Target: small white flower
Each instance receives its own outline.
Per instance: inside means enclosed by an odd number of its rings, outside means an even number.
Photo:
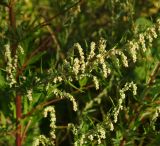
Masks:
[[[94,53],[95,49],[95,45],[96,46],[95,42],[91,42],[90,50],[91,48],[90,53],[87,60],[89,61],[91,59],[95,56],[95,51]]]
[[[106,49],[106,40],[102,38],[101,38],[99,42],[99,44],[98,48],[100,53],[105,53],[106,52],[105,47]]]
[[[158,19],[157,22],[157,28],[160,33],[160,19]]]
[[[139,43],[141,46],[144,53],[146,51],[146,47],[144,34],[140,34],[139,37]]]
[[[137,95],[137,88],[136,84],[133,83],[132,87],[133,85],[133,95]]]
[[[151,29],[150,27],[151,36],[152,34],[153,38],[157,38],[157,36],[158,36],[154,27],[152,27]]]
[[[106,79],[107,77],[107,72],[108,74],[107,69],[105,62],[104,64],[103,62],[102,67],[103,71],[103,75]]]
[[[78,107],[77,102],[76,103],[75,99],[71,94],[64,92],[64,96],[67,96],[65,97],[70,98],[68,99],[72,102],[73,106],[73,110],[76,111],[77,111]]]
[[[121,53],[122,61],[124,66],[127,67],[128,67],[128,63],[127,56],[124,55],[124,53]]]
[[[99,145],[100,143],[101,145],[101,140],[99,136],[97,141]]]
[[[55,77],[53,80],[54,83],[61,82],[63,80],[61,76],[57,76],[59,77]]]
[[[38,138],[37,137],[34,141],[33,146],[39,146],[40,144],[40,142]]]
[[[98,63],[99,61],[101,65],[102,64],[104,63],[104,56],[101,54],[99,54],[96,56],[98,60]]]
[[[110,131],[113,131],[114,129],[113,123],[111,121],[109,127],[110,125]]]
[[[129,45],[130,52],[132,56],[133,62],[136,62],[137,58],[137,57],[136,53],[137,55],[138,43],[131,41],[130,40]]]
[[[80,62],[78,58],[75,58],[74,60],[73,71],[75,74],[76,76],[79,72],[80,68]]]
[[[101,139],[105,139],[106,138],[106,134],[105,129],[101,126],[96,127],[98,128],[99,136]]]
[[[31,101],[33,100],[32,97],[32,91],[33,93],[32,89],[28,89],[30,90],[27,90],[27,96],[30,102]]]
[[[93,141],[94,138],[93,135],[89,135],[88,138],[90,141]]]
[[[50,106],[46,107],[43,114],[44,114],[44,117],[47,117],[48,113],[50,113],[50,123],[51,121],[50,126],[51,130],[50,131],[50,137],[51,135],[52,139],[56,139],[55,129],[56,127],[56,117],[55,110],[53,106]]]
[[[99,88],[99,82],[96,76],[93,76],[93,81],[95,85],[97,91]]]
[[[18,48],[21,54],[24,54],[24,50],[20,44],[18,47]]]

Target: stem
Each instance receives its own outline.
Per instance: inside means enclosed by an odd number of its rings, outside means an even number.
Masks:
[[[22,116],[22,119],[24,119],[29,116],[33,114],[37,111],[41,109],[46,106],[59,101],[65,99],[63,98],[56,98],[58,99],[54,99],[47,101],[43,102],[40,104],[39,104],[34,108],[26,114]]]
[[[31,123],[31,119],[30,119],[27,124],[22,135],[22,139],[21,137],[22,141],[23,142],[26,136],[27,131]]]
[[[22,75],[23,72],[29,63],[32,58],[40,52],[45,50],[50,46],[52,42],[51,41],[51,37],[50,36],[46,37],[43,41],[43,42],[37,49],[32,52],[30,53],[32,54],[29,54],[21,67],[22,68],[18,68],[20,69],[17,71],[16,79],[17,78],[21,75]]]
[[[157,75],[160,71],[160,62],[158,62],[152,73],[148,82],[148,85],[151,86],[154,82]]]
[[[21,95],[18,94],[20,93],[17,93],[16,98],[16,146],[21,146],[21,126],[20,122],[21,118]]]
[[[12,32],[15,33],[16,27],[16,25],[15,13],[14,8],[14,2],[11,0],[9,6],[8,5],[9,13],[9,17],[10,29],[11,29],[14,31]],[[14,56],[16,52],[17,44],[15,41],[15,37],[14,34],[12,34],[13,36],[12,35],[11,46],[12,56]]]
[[[37,111],[43,108],[44,107],[57,102],[62,100],[66,98],[57,98],[55,99],[55,98],[48,101],[45,101],[39,104],[34,108],[26,114],[21,117],[21,119],[25,119],[26,117],[30,116],[36,112]],[[86,89],[86,90],[91,88],[95,86],[92,84],[84,88]],[[75,93],[74,94],[81,92],[78,90],[75,91],[71,93]]]
[[[80,0],[68,8],[53,16],[49,18],[48,19],[48,20],[41,23],[36,26],[35,28],[40,28],[44,26],[50,25],[51,21],[56,18],[60,16],[61,15],[63,15],[71,9],[76,6],[83,2],[83,0]]]
[[[120,145],[118,146],[124,146],[125,144],[125,139],[124,138],[120,141]]]
[[[12,57],[14,57],[16,53],[16,51],[18,44],[16,41],[15,33],[16,29],[16,17],[14,9],[14,4],[15,4],[14,0],[10,0],[9,6],[8,7],[9,15],[10,29],[14,31],[13,32],[11,42],[10,48],[11,48]],[[21,125],[20,123],[22,111],[20,110],[22,110],[21,107],[22,106],[21,101],[21,97],[20,93],[16,91],[16,98],[15,100],[16,104],[15,102],[16,106],[16,146],[21,146],[22,141],[21,140]],[[18,75],[16,78],[16,79],[18,83]]]

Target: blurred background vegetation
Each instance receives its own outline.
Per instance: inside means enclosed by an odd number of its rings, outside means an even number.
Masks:
[[[14,99],[10,97],[9,87],[5,85],[4,70],[6,63],[4,60],[4,44],[6,44],[11,40],[20,44],[24,49],[26,54],[30,54],[39,47],[38,54],[30,61],[25,74],[28,78],[24,86],[29,87],[34,86],[34,77],[44,78],[49,68],[55,69],[60,68],[60,64],[71,54],[66,54],[72,47],[74,43],[79,42],[83,48],[87,48],[83,51],[88,52],[90,42],[93,41],[97,42],[102,36],[107,42],[107,50],[111,49],[115,46],[122,47],[130,40],[134,38],[139,32],[144,32],[149,26],[153,25],[160,16],[160,0],[71,0],[24,0],[15,2],[15,7],[17,27],[15,32],[8,28],[9,19],[7,9],[5,6],[10,0],[0,0],[0,68],[0,105],[1,117],[0,122],[4,124],[4,122],[8,123],[8,127],[1,127],[0,132],[0,146],[14,146],[14,133],[10,132],[15,128],[15,116],[13,116],[12,105],[9,104]],[[103,117],[110,109],[112,105],[110,98],[106,100],[105,96],[110,97],[115,97],[113,100],[116,101],[116,91],[121,88],[124,83],[128,81],[134,81],[138,87],[138,95],[134,98],[129,98],[130,93],[127,93],[128,97],[125,102],[126,109],[121,112],[119,122],[117,123],[113,132],[107,132],[107,139],[103,142],[102,146],[148,146],[160,146],[160,125],[159,127],[160,117],[156,120],[154,129],[149,121],[150,115],[154,112],[155,104],[160,103],[160,93],[159,88],[160,86],[159,73],[156,77],[156,82],[150,87],[147,86],[147,82],[154,68],[159,61],[160,57],[160,37],[153,44],[150,51],[147,51],[146,54],[141,54],[141,59],[135,64],[131,63],[129,68],[125,68],[120,71],[116,68],[114,74],[107,79],[101,79],[101,89],[97,91],[88,83],[84,92],[80,93],[74,93],[74,88],[70,87],[70,91],[73,92],[79,105],[79,110],[76,114],[72,109],[71,103],[67,100],[63,100],[55,103],[57,121],[55,125],[59,125],[59,129],[57,129],[57,137],[56,142],[57,146],[68,146],[73,145],[73,135],[71,131],[68,131],[66,127],[68,123],[81,123],[81,127],[82,132],[86,131],[93,127],[92,122],[95,124],[102,121]],[[41,109],[32,116],[36,117],[32,123],[27,133],[27,137],[24,145],[28,146],[31,145],[34,136],[41,134],[48,136],[50,119],[41,117]],[[86,103],[103,93],[106,88],[108,93],[104,94],[101,104],[95,103],[89,111],[83,111]],[[37,97],[41,96],[38,91],[33,95]],[[138,119],[138,113],[145,118]],[[76,82],[73,84],[78,87],[80,83]],[[64,89],[69,86],[61,85]],[[39,100],[33,106],[39,103],[42,99]],[[3,122],[3,116],[7,117]],[[94,142],[87,145],[94,145]],[[13,39],[13,34],[17,37]],[[23,122],[27,125],[27,120]]]

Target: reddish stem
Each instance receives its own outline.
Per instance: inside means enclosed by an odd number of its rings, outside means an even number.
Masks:
[[[20,123],[22,110],[21,112],[21,95],[18,93],[17,92],[16,99],[16,146],[21,146],[21,124]]]
[[[16,101],[15,99],[16,105],[16,146],[21,146],[22,141],[21,138],[21,125],[20,123],[22,111],[21,110],[21,97],[20,93],[16,91]],[[14,0],[10,0],[9,7],[8,5],[9,15],[10,29],[14,30],[13,31],[13,32],[16,31],[16,18],[14,8]],[[10,46],[12,54],[13,57],[16,53],[16,51],[18,44],[15,40],[16,40],[15,38],[15,34],[13,34],[11,42],[11,46]],[[18,83],[18,75],[16,78],[16,79]]]
[[[13,33],[16,29],[16,22],[14,9],[12,1],[11,1],[8,7],[9,11],[9,17],[10,25],[10,29],[14,30],[13,31]],[[11,42],[11,44],[12,56],[14,56],[16,52],[17,44],[15,41],[15,37],[14,34],[13,34]]]

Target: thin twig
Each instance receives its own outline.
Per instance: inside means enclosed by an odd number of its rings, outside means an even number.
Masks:
[[[61,15],[62,15],[67,12],[74,7],[80,4],[83,0],[80,0],[68,8],[63,11],[61,11],[61,12],[57,14],[52,17],[51,16],[48,20],[41,23],[36,26],[35,28],[39,28],[43,27],[47,25],[50,25],[50,22]]]
[[[58,99],[54,99],[47,101],[43,102],[38,105],[26,114],[22,116],[22,119],[24,119],[29,116],[36,112],[38,110],[42,109],[43,107],[51,104],[64,99],[65,98],[56,98]]]
[[[22,137],[22,142],[23,142],[28,129],[31,123],[31,119],[30,119],[27,124],[23,132]]]
[[[154,82],[157,75],[160,71],[160,62],[158,62],[158,63],[154,69],[152,73],[148,82],[148,86],[151,86]]]
[[[51,35],[52,38],[56,46],[58,51],[61,49],[59,48],[61,48],[56,36],[52,29],[51,30],[50,26],[46,26],[47,29]]]
[[[126,142],[125,143],[125,138],[124,138],[120,141],[120,145],[118,146],[124,146]]]
[[[61,15],[62,15],[68,11],[82,2],[84,0],[80,0],[74,4],[70,7],[59,13],[55,15],[47,20],[43,20],[45,21],[41,23],[34,27],[34,29],[38,29],[44,26],[45,26],[49,25],[52,20],[60,16]],[[30,54],[28,58],[27,56],[27,59],[22,66],[20,70],[19,68],[19,73],[17,74],[22,74],[23,70],[24,71],[28,64],[30,60],[35,54],[41,50],[39,47],[38,49],[37,49]],[[60,49],[60,45],[58,43],[58,39],[57,41],[54,35],[53,36],[53,31],[52,33],[52,40],[53,38],[56,45],[57,45],[57,49]],[[46,48],[46,45],[48,45],[48,41],[46,44],[45,40],[41,47],[42,49],[42,46]]]
[[[48,100],[50,101],[45,101],[38,105],[26,114],[22,116],[22,119],[24,119],[29,116],[30,116],[36,112],[36,111],[41,109],[46,106],[57,102],[66,99],[64,98],[55,98],[57,99]],[[93,85],[89,85],[85,88],[86,90],[93,87],[95,85],[91,84]],[[80,92],[81,91],[77,90],[73,92],[75,94]]]
[[[21,112],[21,95],[18,93],[17,92],[16,99],[16,132],[17,130],[16,135],[16,146],[21,146],[21,141],[22,143],[21,138],[21,124],[20,123],[22,110]]]
[[[26,57],[26,59],[20,69],[18,70],[17,77],[21,75],[28,65],[32,58],[40,52],[48,48],[49,45],[50,47],[51,43],[51,36],[46,37],[43,41],[43,42],[38,48],[31,52],[32,53],[28,55],[30,56]]]

